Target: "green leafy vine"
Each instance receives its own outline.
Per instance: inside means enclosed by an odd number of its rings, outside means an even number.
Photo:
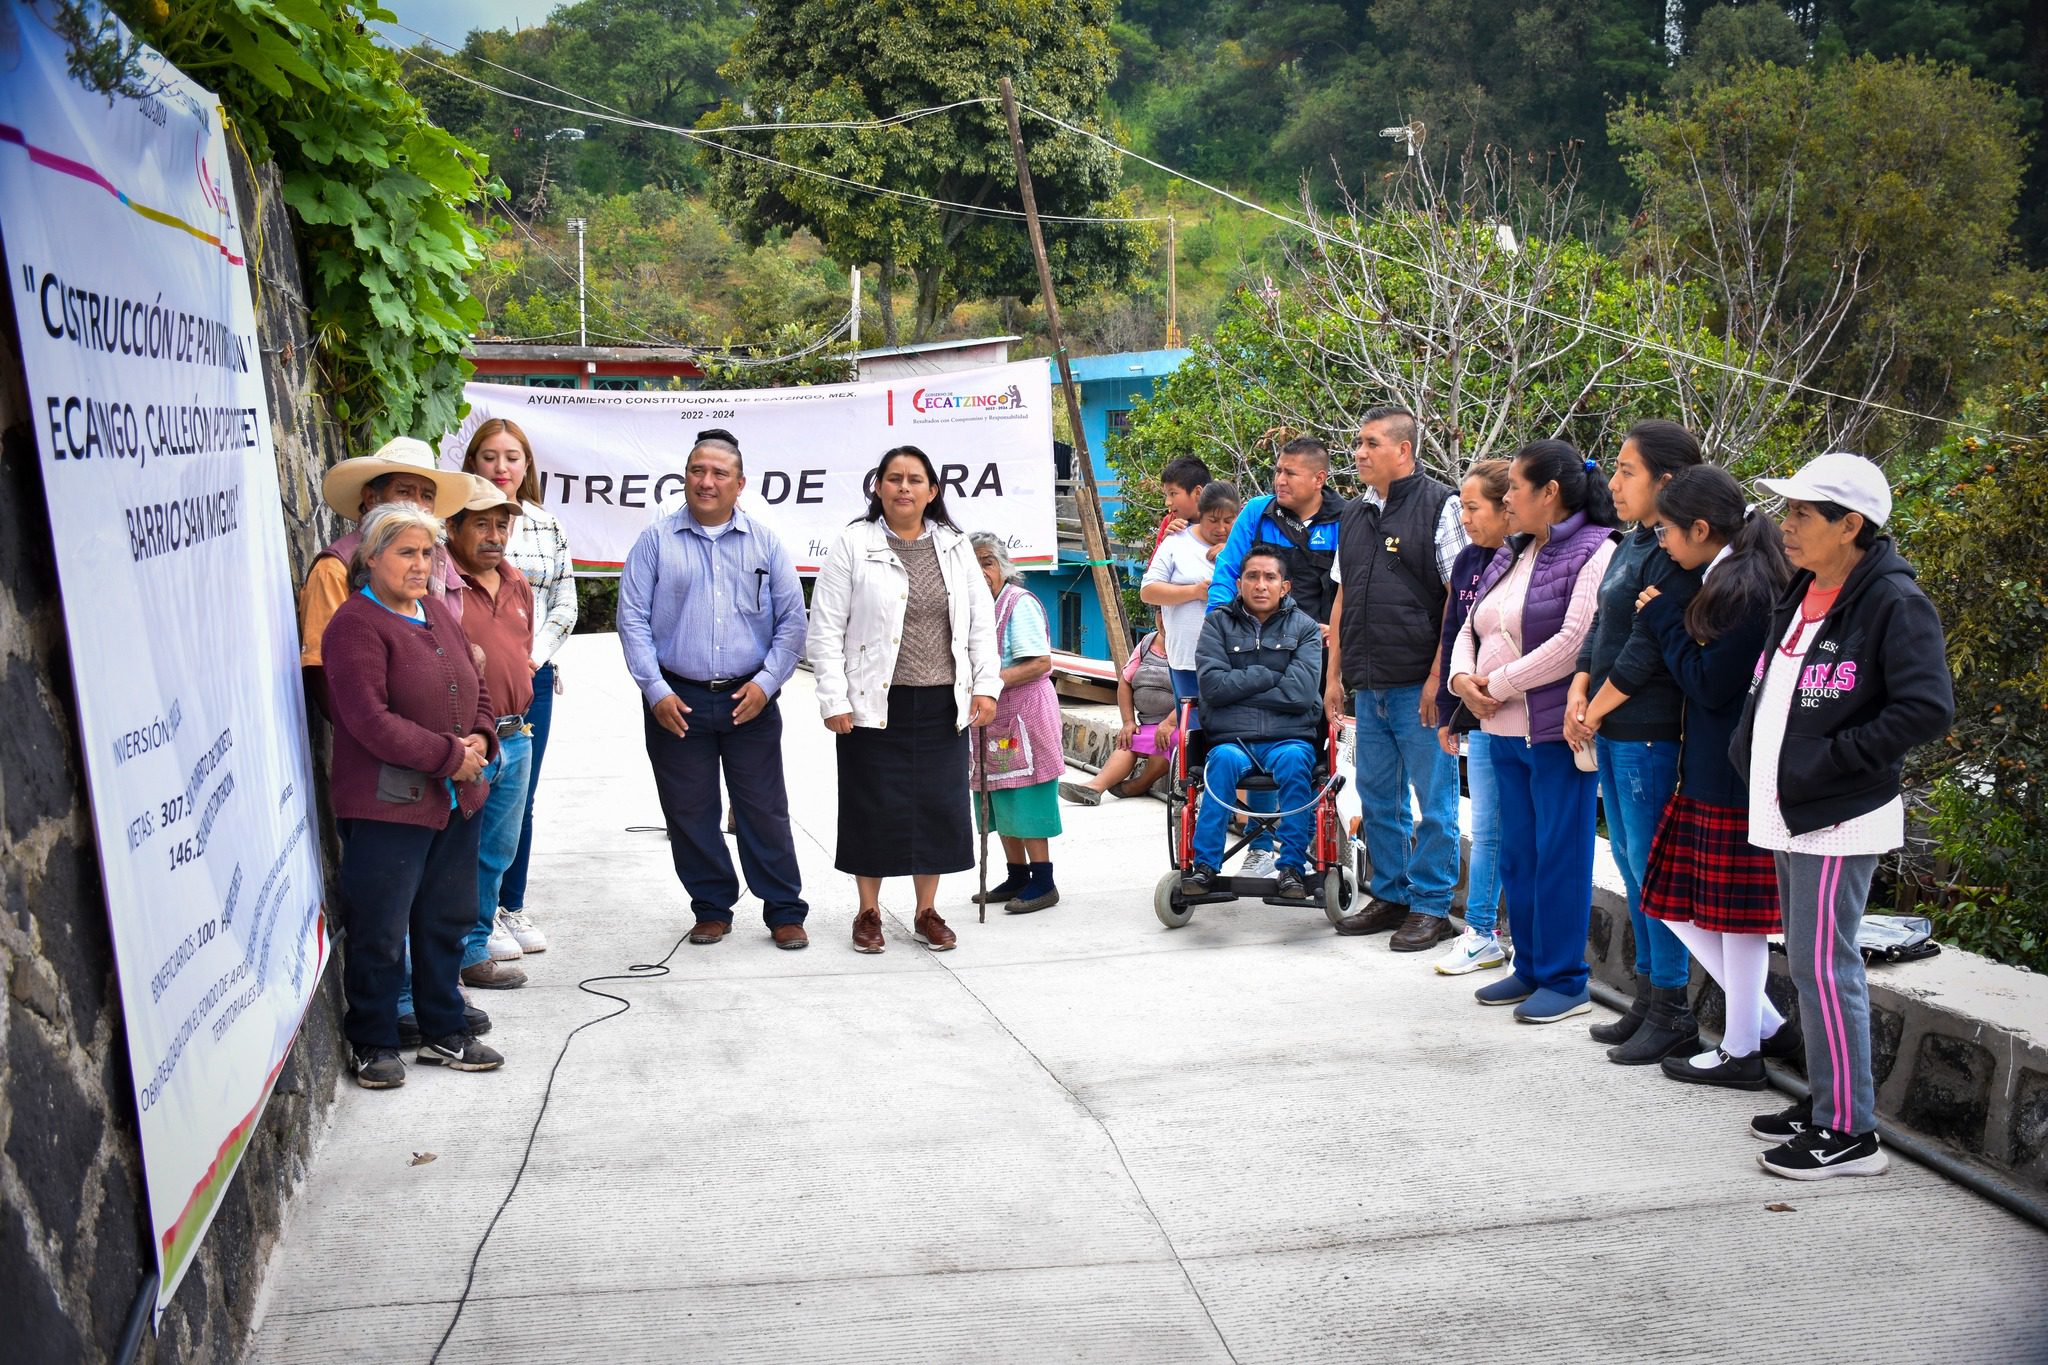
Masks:
[[[378,6],[301,0],[118,0],[110,8],[144,41],[219,96],[233,131],[254,161],[275,160],[305,268],[307,300],[324,398],[355,444],[366,448],[400,433],[435,439],[460,420],[463,384],[473,370],[464,355],[483,312],[464,279],[481,260],[488,230],[472,213],[495,187],[484,155],[430,122],[422,104],[402,87],[397,56],[374,41],[366,21],[395,17]],[[57,6],[59,28],[73,41],[73,72],[113,97],[136,94],[132,47],[121,42],[99,6],[81,1]]]

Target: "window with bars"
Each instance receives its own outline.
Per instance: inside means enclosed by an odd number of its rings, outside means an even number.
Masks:
[[[489,376],[486,382],[498,383],[548,389],[573,389],[577,387],[575,374],[546,374]]]
[[[635,376],[597,376],[592,379],[592,389],[603,391],[641,391],[655,387],[659,381]]]
[[[1132,410],[1126,409],[1111,409],[1106,414],[1107,432],[1111,437],[1126,435],[1131,425]]]

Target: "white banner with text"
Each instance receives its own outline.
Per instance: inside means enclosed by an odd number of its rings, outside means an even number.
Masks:
[[[471,413],[442,444],[443,464],[459,469],[472,432],[486,419],[507,418],[526,434],[542,477],[542,504],[561,521],[579,574],[615,575],[635,539],[651,521],[683,506],[683,472],[696,432],[713,426],[732,432],[742,448],[747,483],[740,506],[776,531],[801,572],[814,572],[841,528],[867,508],[867,479],[885,450],[905,444],[923,449],[939,473],[948,510],[962,529],[1004,535],[1019,567],[1049,567],[1057,558],[1050,380],[1046,362],[1036,360],[884,382],[738,391],[619,392],[533,388],[475,383],[466,387]]]
[[[140,54],[142,98],[94,93],[70,76],[50,6],[4,5],[0,18],[0,217],[60,582],[83,749],[138,1114],[149,1209],[161,1274],[157,1313],[169,1302],[235,1170],[315,989],[326,952],[321,872],[290,573],[249,282],[217,100],[149,50]]]

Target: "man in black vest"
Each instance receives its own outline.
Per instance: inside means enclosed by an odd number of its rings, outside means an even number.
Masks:
[[[1330,623],[1340,661],[1326,682],[1326,707],[1333,719],[1342,714],[1346,689],[1355,694],[1357,786],[1371,871],[1372,902],[1337,925],[1341,934],[1370,934],[1393,928],[1393,951],[1422,951],[1456,934],[1447,919],[1459,874],[1459,767],[1436,742],[1439,647],[1452,563],[1466,543],[1454,489],[1416,470],[1417,419],[1405,407],[1381,405],[1366,413],[1354,451],[1363,495],[1348,504],[1340,524],[1340,544],[1331,575],[1338,587]]]

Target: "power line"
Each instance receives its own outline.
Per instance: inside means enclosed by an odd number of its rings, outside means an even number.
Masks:
[[[552,263],[568,282],[574,283],[578,278],[562,260],[547,249],[520,218],[515,209],[503,199],[494,195],[491,200],[503,210],[535,250]],[[597,298],[598,306],[622,325],[640,333],[645,342],[666,346],[676,346],[682,344],[671,338],[662,337],[619,311],[600,294]]]
[[[787,161],[722,142],[699,131],[626,116],[607,115],[508,90],[445,65],[415,51],[413,58],[458,79],[509,100],[620,125],[671,134],[713,149],[787,171],[828,181],[865,193],[929,205],[964,214],[1022,221],[1027,215],[1018,210],[952,201],[876,185]],[[1113,217],[1040,213],[1041,221],[1083,224],[1120,225],[1164,221],[1160,216]],[[588,99],[572,93],[571,98]]]
[[[1091,139],[1108,149],[1331,244],[1358,251],[1379,260],[1398,265],[1502,305],[1633,346],[1751,380],[1920,421],[1932,422],[1996,438],[2003,433],[1962,419],[1923,413],[1875,400],[1841,393],[1797,380],[1763,373],[1737,364],[1691,353],[1678,346],[1508,297],[1357,240],[1336,236],[1306,221],[1249,200],[1123,146],[1098,133],[1021,102],[1021,109],[1057,126]]]

